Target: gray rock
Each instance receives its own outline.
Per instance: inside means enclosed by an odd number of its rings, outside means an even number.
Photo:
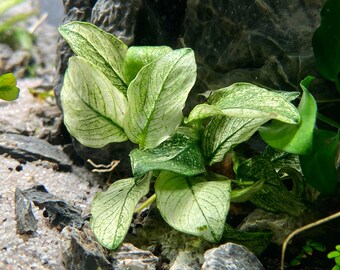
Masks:
[[[68,270],[81,270],[104,269],[113,269],[110,263],[106,257],[104,249],[100,244],[96,242],[92,233],[90,229],[86,227],[81,230],[68,226],[62,230],[62,235],[60,247],[61,247],[62,261],[64,267]]]
[[[134,41],[135,28],[137,19],[137,15],[142,3],[142,0],[130,0],[126,1],[114,0],[98,0],[92,11],[91,23],[95,24],[102,29],[114,35],[120,39],[128,45],[132,45]]]
[[[33,161],[41,159],[49,161],[57,164],[57,169],[65,171],[70,171],[72,164],[68,157],[62,150],[55,146],[50,145],[44,140],[33,137],[29,137],[17,134],[0,134],[0,154],[6,153],[14,158],[27,161]]]
[[[170,268],[170,270],[200,270],[200,265],[197,260],[198,259],[192,256],[194,255],[189,252],[179,251],[176,258],[174,262]]]
[[[113,265],[115,270],[124,270],[122,269],[131,270],[142,270],[146,269],[151,270],[155,270],[158,263],[158,258],[151,253],[150,251],[146,251],[139,249],[128,243],[123,243],[116,251],[112,252],[111,256],[113,257],[115,261]]]
[[[36,231],[37,227],[38,221],[35,217],[32,211],[31,201],[26,198],[22,191],[18,188],[16,188],[15,193],[15,208],[17,232],[20,234],[31,234]]]
[[[84,220],[81,215],[82,212],[80,208],[72,205],[68,203],[62,199],[48,192],[43,185],[36,185],[29,189],[23,191],[24,196],[28,199],[32,201],[35,205],[41,208],[45,208],[45,214],[49,219],[50,224],[53,226],[61,229],[68,225],[73,226],[77,228],[82,228]]]
[[[260,262],[254,254],[249,251],[246,247],[232,243],[227,243],[216,248],[211,249],[207,251],[204,256],[205,261],[201,269],[204,270],[264,270],[264,268]]]
[[[239,226],[239,231],[267,231],[269,230],[273,232],[272,242],[278,245],[282,245],[283,242],[288,235],[294,230],[314,220],[312,212],[306,212],[298,217],[293,216],[283,213],[276,213],[270,212],[257,208],[250,214],[245,218]]]

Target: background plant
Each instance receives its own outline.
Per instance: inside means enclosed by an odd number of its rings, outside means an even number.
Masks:
[[[33,35],[23,27],[18,26],[18,23],[25,21],[29,18],[34,14],[33,12],[25,13],[20,13],[10,17],[6,16],[6,11],[25,1],[26,0],[2,0],[0,3],[0,42],[10,45],[14,49],[24,49],[28,50],[32,49]]]
[[[1,76],[0,77],[0,99],[7,101],[12,101],[18,98],[19,92],[20,91],[18,87],[16,85],[16,80],[15,76],[11,73],[8,73]]]
[[[270,211],[287,213],[296,216],[301,215],[306,208],[306,185],[302,176],[299,157],[313,153],[313,136],[317,111],[316,102],[308,90],[312,76],[301,82],[302,95],[298,108],[289,102],[299,97],[300,92],[271,91],[249,83],[237,83],[205,94],[207,101],[196,106],[185,119],[182,114],[186,99],[196,79],[196,65],[193,51],[188,48],[173,50],[167,46],[153,47],[128,47],[115,37],[88,23],[74,22],[60,26],[59,30],[77,56],[70,58],[61,94],[65,125],[71,134],[82,144],[95,148],[114,142],[131,141],[139,146],[130,153],[133,177],[114,182],[106,192],[100,192],[95,196],[91,209],[91,227],[98,240],[107,248],[114,249],[122,242],[128,229],[137,204],[149,191],[150,182],[154,183],[155,194],[149,198],[148,203],[156,200],[157,206],[164,220],[177,230],[201,237],[211,242],[219,243],[226,229],[226,219],[230,203],[250,201],[257,206]],[[257,130],[269,146],[263,155],[247,159],[232,154],[236,145],[247,141]],[[205,168],[223,161],[227,155],[233,156],[235,178],[231,179]],[[288,175],[293,181],[293,191],[288,190],[281,180]]]
[[[340,245],[337,245],[335,248],[335,250],[328,253],[327,257],[329,258],[327,259],[334,259],[336,264],[332,269],[333,270],[339,270],[340,268]]]

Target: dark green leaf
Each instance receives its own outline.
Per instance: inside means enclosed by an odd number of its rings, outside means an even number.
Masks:
[[[324,6],[321,11],[321,24],[319,28],[315,31],[312,41],[313,48],[315,57],[316,65],[322,75],[326,78],[336,83],[338,90],[340,85],[339,83],[340,61],[340,29],[339,25],[340,11],[340,1],[336,0],[327,0]]]
[[[16,80],[15,76],[11,73],[6,73],[8,74],[3,74],[0,78],[0,99],[2,99],[8,101],[12,101],[18,98],[19,92],[20,91],[18,87],[16,87]]]
[[[175,172],[184,175],[191,176],[206,172],[205,171],[204,161],[199,146],[198,141],[187,136],[177,133],[170,139],[164,142],[156,148],[142,150],[138,149],[133,150],[130,155],[133,173],[136,178],[145,175],[148,171],[157,170],[165,170]]]
[[[309,184],[315,188],[319,191],[323,193],[330,194],[336,192],[338,179],[335,164],[335,159],[336,149],[339,142],[339,138],[337,133],[329,131],[323,130],[315,130],[314,135],[313,144],[313,148],[312,152],[307,155],[301,155],[300,158],[301,167],[307,182]]]
[[[297,124],[289,124],[274,120],[271,125],[261,127],[259,130],[261,136],[266,143],[273,147],[290,153],[299,154],[306,154],[311,151],[312,147],[313,139],[313,132],[315,124],[317,110],[317,106],[315,101],[313,97],[307,89],[308,85],[313,78],[308,76],[300,85],[303,90],[303,94],[298,108],[301,118],[300,122],[296,125]]]
[[[277,174],[272,164],[268,160],[261,158],[255,158],[253,159],[249,159],[241,163],[237,171],[237,177],[245,181],[264,181],[263,188],[258,192],[251,196],[250,201],[257,206],[269,211],[276,212],[283,212],[295,216],[299,215],[307,208],[292,192],[288,191]]]
[[[233,242],[245,246],[257,255],[260,255],[270,243],[273,233],[271,232],[248,232],[242,231],[235,229],[227,224],[226,223],[222,238],[223,242]]]

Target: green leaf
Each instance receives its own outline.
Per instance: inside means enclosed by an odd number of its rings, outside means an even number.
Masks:
[[[190,49],[180,49],[169,52],[141,69],[134,80],[130,83],[127,93],[129,107],[124,122],[124,128],[127,135],[132,142],[139,144],[141,148],[154,148],[173,135],[181,122],[183,117],[182,112],[188,94],[196,79],[196,65],[193,51]]]
[[[319,191],[326,194],[331,194],[337,192],[337,185],[338,179],[335,164],[335,158],[337,146],[339,142],[339,138],[337,133],[325,130],[315,130],[314,135],[313,144],[313,148],[312,152],[307,155],[300,155],[300,161],[301,167],[308,185],[309,184]]]
[[[167,46],[131,46],[127,51],[124,61],[124,74],[126,83],[129,85],[131,81],[135,78],[140,69],[158,58],[173,50]]]
[[[237,171],[237,178],[246,181],[264,181],[263,188],[258,192],[251,196],[250,201],[259,207],[272,212],[283,212],[295,216],[301,215],[306,208],[306,207],[292,192],[288,191],[277,174],[272,164],[267,160],[259,157],[259,158],[248,159],[240,164]]]
[[[336,83],[338,90],[340,85],[339,81],[340,63],[340,31],[338,18],[340,17],[340,2],[337,0],[327,0],[321,11],[321,25],[315,32],[312,39],[312,44],[315,57],[316,66],[322,75],[327,79],[332,81]]]
[[[15,76],[11,73],[8,73],[1,76],[0,77],[0,99],[2,99],[8,101],[12,101],[18,98],[19,93],[20,91],[18,87],[16,87],[16,80]]]
[[[77,55],[82,57],[89,61],[101,71],[111,82],[117,89],[123,93],[126,93],[127,86],[124,80],[123,71],[123,63],[128,47],[122,42],[114,36],[105,32],[92,24],[84,22],[72,22],[67,24],[66,24],[59,27],[59,33],[63,36],[70,46],[71,48]]]
[[[127,103],[125,96],[113,86],[107,78],[96,68],[86,60],[80,57],[72,57],[69,61],[69,66],[65,76],[64,83],[61,93],[61,101],[64,113],[64,122],[69,132],[83,145],[94,148],[98,148],[112,142],[121,142],[127,140],[127,138],[122,127],[124,114],[126,109]]]
[[[235,229],[229,225],[227,224],[226,223],[225,228],[223,234],[223,242],[231,242],[246,246],[249,249],[257,255],[260,255],[270,243],[272,238],[273,234],[272,232],[250,232],[242,231]]]
[[[157,205],[164,220],[171,226],[179,231],[201,237],[211,242],[219,242],[223,234],[226,217],[229,209],[230,199],[230,181],[208,181],[203,177],[188,177],[170,172],[162,171],[156,181],[155,186]]]
[[[187,122],[194,121],[217,115],[222,115],[234,117],[257,118],[268,119],[276,119],[283,122],[294,124],[299,123],[299,115],[295,107],[281,94],[274,91],[269,91],[265,89],[249,83],[236,83],[228,87],[220,89],[213,92],[208,99],[208,104],[201,104],[196,106],[190,113]]]
[[[266,143],[275,148],[294,154],[306,154],[311,151],[313,142],[313,131],[314,129],[317,111],[317,106],[313,97],[307,89],[307,88],[313,77],[308,77],[300,83],[303,93],[298,109],[301,117],[299,124],[288,124],[273,120],[274,121],[270,125],[262,127],[259,130],[261,136]]]
[[[330,251],[332,252],[328,253],[327,258],[330,259],[335,258],[340,256],[340,252],[336,251]]]
[[[231,192],[231,202],[236,202],[238,203],[245,202],[251,199],[252,195],[258,192],[262,189],[264,184],[264,180],[263,180],[255,182],[253,185],[252,185],[248,187],[240,189],[233,189]]]
[[[213,118],[207,126],[204,131],[202,139],[202,148],[204,156],[207,161],[209,165],[222,161],[226,153],[230,150],[235,146],[249,139],[258,129],[263,123],[267,122],[268,119],[256,118],[250,118],[228,117],[219,115]]]
[[[299,156],[294,154],[289,153],[267,146],[263,154],[263,157],[272,162],[273,165],[276,171],[278,171],[285,167],[289,167],[294,169],[302,174],[302,170],[300,164]]]
[[[105,247],[109,249],[114,249],[118,247],[124,239],[129,229],[135,208],[140,199],[149,192],[150,175],[148,175],[139,181],[132,178],[124,179],[114,182],[107,191],[97,193],[92,202],[91,207],[91,218],[90,225],[93,232],[98,241]]]
[[[198,141],[187,136],[176,133],[172,138],[164,142],[156,148],[148,149],[134,149],[130,154],[133,173],[135,177],[142,176],[151,170],[165,170],[174,172],[189,176],[200,174],[205,172],[204,161],[199,146]]]

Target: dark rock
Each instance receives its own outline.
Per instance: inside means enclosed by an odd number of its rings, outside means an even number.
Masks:
[[[151,270],[155,270],[158,263],[158,258],[151,253],[150,251],[146,251],[139,249],[128,243],[123,243],[118,249],[111,254],[115,261],[113,265],[114,265],[114,269],[120,270],[124,269],[129,270],[127,269],[134,270],[142,270],[146,269]]]
[[[96,242],[92,233],[90,229],[86,227],[81,230],[68,226],[62,230],[61,246],[62,262],[65,269],[70,270],[81,270],[104,269],[113,269],[110,263],[106,258],[104,248],[100,244]]]
[[[92,11],[91,23],[95,24],[102,29],[114,35],[120,39],[128,45],[132,45],[134,41],[135,28],[137,19],[137,15],[142,3],[142,0],[130,0],[126,1],[114,0],[98,0]]]
[[[31,201],[26,198],[22,191],[18,188],[16,188],[15,193],[15,208],[17,232],[20,234],[31,234],[36,231],[37,227],[38,220],[35,217],[32,211]]]
[[[201,269],[204,270],[250,270],[248,269],[257,270],[264,270],[264,268],[260,262],[254,254],[249,251],[246,247],[232,243],[227,243],[216,248],[211,249],[207,251],[204,256],[205,261]]]
[[[0,134],[0,154],[6,153],[14,158],[29,161],[41,160],[45,160],[49,161],[58,165],[58,169],[65,171],[70,171],[72,164],[68,157],[62,150],[55,146],[50,145],[46,141],[33,137],[29,137],[21,135],[15,134]]]
[[[81,228],[84,221],[81,215],[82,212],[80,208],[75,206],[71,205],[62,199],[48,192],[43,185],[36,185],[29,189],[23,191],[23,194],[37,206],[38,206],[42,209],[45,208],[45,214],[49,219],[49,223],[53,226],[61,229],[68,225],[73,226],[77,228]]]
[[[290,90],[297,90],[300,81],[307,75],[315,74],[311,41],[314,30],[318,27],[320,19],[319,13],[325,0],[314,1],[310,0],[304,2],[298,1],[273,1],[265,0],[261,1],[245,0],[239,1],[235,0],[227,1],[206,1],[188,0],[188,10],[184,24],[185,32],[183,38],[185,45],[192,48],[195,52],[199,68],[198,78],[205,89],[215,89],[226,86],[238,81],[250,82],[277,89]]]

